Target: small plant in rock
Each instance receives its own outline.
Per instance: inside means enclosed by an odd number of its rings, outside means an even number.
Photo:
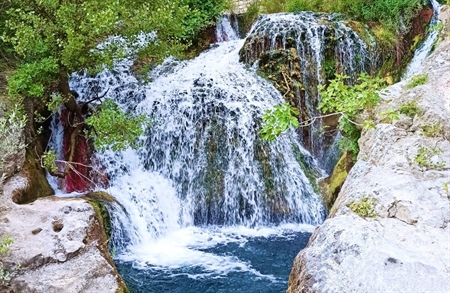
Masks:
[[[399,115],[398,111],[392,110],[394,109],[390,109],[388,110],[380,113],[380,115],[382,123],[386,123],[390,124],[391,123],[395,120],[399,120]]]
[[[422,110],[418,104],[417,105],[417,101],[408,101],[410,102],[406,102],[400,105],[399,110],[400,113],[410,117],[414,117],[416,115],[420,115],[422,114]]]
[[[9,251],[9,247],[13,242],[13,241],[9,236],[5,236],[0,242],[0,255],[4,255],[5,254]]]
[[[449,197],[450,195],[450,182],[444,182],[443,184],[443,188],[445,192]]]
[[[377,215],[374,210],[375,205],[377,201],[376,199],[365,196],[359,199],[348,204],[348,207],[355,213],[364,218],[368,217],[375,218]]]
[[[443,154],[443,150],[438,148],[424,147],[420,147],[414,160],[414,162],[418,165],[427,169],[440,169],[446,166],[445,162],[439,155]]]
[[[4,263],[0,262],[0,285],[7,285],[14,273],[4,269],[3,264]],[[13,241],[10,237],[6,236],[0,242],[0,256],[4,255],[5,254],[9,251],[9,247],[13,242]]]
[[[409,89],[416,87],[420,85],[426,84],[428,81],[428,74],[420,74],[422,75],[417,75],[412,77],[410,82],[407,86],[407,88],[411,88]]]
[[[422,126],[421,130],[422,130],[423,135],[429,137],[434,137],[438,136],[441,132],[441,128],[439,124],[435,124],[431,125],[428,125]]]

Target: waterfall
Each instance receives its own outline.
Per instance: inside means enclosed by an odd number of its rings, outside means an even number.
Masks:
[[[137,150],[128,149],[122,152],[108,151],[96,154],[96,160],[105,168],[109,178],[108,192],[122,204],[111,206],[113,231],[112,242],[123,257],[142,258],[144,246],[160,243],[189,231],[195,234],[224,235],[216,231],[228,227],[246,227],[258,230],[264,227],[289,227],[295,230],[292,225],[317,225],[323,221],[325,213],[321,198],[314,189],[315,179],[324,175],[309,152],[299,143],[297,134],[292,129],[272,143],[259,139],[260,119],[264,112],[283,101],[282,96],[271,84],[239,61],[239,51],[245,40],[233,40],[229,18],[222,18],[219,34],[226,32],[228,41],[217,44],[193,60],[181,61],[169,58],[149,74],[150,83],[145,84],[137,80],[130,71],[132,60],[119,61],[112,71],[106,70],[97,76],[74,75],[71,80],[71,88],[78,92],[80,100],[89,100],[93,93],[108,93],[124,110],[146,114],[151,124],[141,138],[141,147]],[[163,259],[155,260],[154,252],[150,258],[155,263]]]
[[[306,120],[321,115],[317,108],[320,101],[320,96],[317,90],[318,84],[324,84],[327,79],[333,79],[335,73],[344,74],[350,77],[350,82],[355,82],[360,73],[367,72],[374,72],[377,65],[373,53],[376,44],[367,27],[361,26],[360,29],[366,37],[364,41],[356,32],[350,28],[351,22],[345,21],[340,14],[327,14],[308,12],[301,12],[297,13],[285,13],[261,15],[250,31],[246,43],[241,51],[241,60],[250,64],[259,60],[259,66],[265,67],[267,63],[261,64],[262,60],[272,60],[277,52],[286,52],[299,60],[297,65],[291,66],[290,71],[292,78],[297,81],[291,86],[296,87],[295,96],[289,100],[299,108],[302,120]],[[334,136],[325,141],[326,137],[322,135],[322,120],[318,118],[312,126],[303,128],[301,136],[303,144],[322,162],[326,162],[326,150],[334,140]],[[278,83],[282,85],[287,81],[281,79]],[[284,95],[289,96],[288,90]]]
[[[411,61],[407,67],[403,76],[403,79],[407,79],[418,72],[423,62],[426,58],[430,54],[437,39],[439,34],[439,30],[435,28],[439,21],[438,17],[440,10],[440,4],[435,0],[430,0],[433,10],[433,15],[429,25],[429,30],[427,35],[425,39],[416,50],[413,57]]]
[[[238,26],[238,24],[236,16],[233,16],[234,20],[232,20],[232,15],[228,14],[224,14],[217,23],[216,28],[216,37],[218,42],[222,42],[227,41],[236,40],[240,39],[237,33],[239,31]]]

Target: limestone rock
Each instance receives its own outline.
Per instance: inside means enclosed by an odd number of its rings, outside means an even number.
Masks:
[[[447,37],[423,65],[421,73],[428,75],[428,82],[413,88],[408,87],[410,80],[405,80],[386,89],[382,94],[383,102],[376,113],[392,109],[397,110],[403,104],[414,101],[421,109],[420,113],[409,116],[401,114],[400,120],[389,124],[379,123],[375,129],[364,132],[359,142],[361,150],[357,162],[349,174],[332,209],[334,213],[314,233],[307,247],[296,256],[289,280],[289,292],[450,292],[450,93],[450,41]],[[376,218],[362,218],[350,210],[349,203],[364,197],[377,199],[375,205]],[[421,150],[430,150],[428,154],[420,161]],[[427,126],[433,127],[433,133],[426,131]]]
[[[5,184],[4,193],[0,199],[0,238],[7,234],[14,241],[9,251],[2,259],[4,266],[11,271],[15,270],[17,274],[11,281],[9,287],[0,288],[0,292],[44,292],[48,293],[57,292],[73,293],[78,292],[125,292],[126,288],[121,278],[118,274],[113,262],[107,251],[107,239],[100,220],[93,207],[83,199],[63,199],[52,196],[38,199],[30,204],[18,205],[12,202],[11,197],[12,191],[26,184],[26,178],[15,176]]]

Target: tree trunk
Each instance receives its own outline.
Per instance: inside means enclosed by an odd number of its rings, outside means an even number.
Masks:
[[[41,165],[40,159],[45,149],[48,136],[44,133],[37,133],[35,122],[35,112],[38,108],[39,103],[36,99],[28,97],[24,99],[24,106],[27,117],[27,122],[24,131],[26,146],[25,161],[19,175],[27,179],[27,185],[14,191],[13,196],[13,201],[18,204],[21,204],[31,202],[40,197],[51,195],[54,193],[46,178],[44,170]]]
[[[63,150],[64,148],[64,160],[68,162],[65,166],[63,173],[65,176],[65,187],[67,192],[78,191],[84,191],[88,190],[87,181],[89,171],[86,166],[89,164],[88,157],[87,143],[83,133],[84,120],[81,108],[76,99],[69,86],[68,74],[63,72],[60,76],[59,90],[64,100],[64,105],[66,109],[61,115],[61,122],[64,127]]]

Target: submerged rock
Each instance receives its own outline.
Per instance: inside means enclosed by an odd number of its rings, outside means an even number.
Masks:
[[[450,186],[450,41],[448,37],[426,61],[420,72],[428,77],[424,84],[413,85],[412,79],[403,81],[388,88],[382,93],[383,103],[377,110],[378,114],[391,110],[399,111],[401,119],[391,122],[381,118],[376,128],[365,132],[359,142],[361,150],[357,162],[349,174],[331,211],[330,216],[314,233],[308,245],[296,258],[290,275],[288,292],[450,292]],[[368,198],[377,217],[361,217],[358,208],[348,207],[362,198]]]

